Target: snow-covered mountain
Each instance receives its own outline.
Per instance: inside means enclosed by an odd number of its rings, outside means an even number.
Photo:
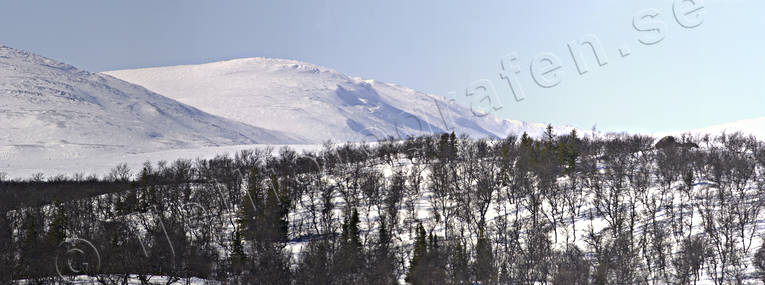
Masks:
[[[47,152],[73,152],[96,150],[119,152],[141,152],[168,149],[241,144],[299,142],[303,139],[278,132],[255,127],[206,113],[197,109],[149,91],[142,87],[105,75],[80,70],[72,66],[33,54],[0,45],[0,155],[4,158],[24,156],[25,153],[37,154]]]
[[[260,58],[247,58],[204,64],[112,71],[105,73],[129,82],[144,86],[150,90],[213,114],[262,128],[279,130],[287,133],[306,138],[308,143],[359,141],[374,141],[383,137],[405,138],[409,136],[454,131],[476,137],[505,137],[509,134],[519,134],[525,131],[534,136],[544,132],[545,125],[498,119],[491,115],[477,116],[468,108],[452,103],[441,97],[423,93],[401,86],[376,81],[350,77],[328,68],[292,60]],[[568,132],[572,128],[556,128],[556,132]]]

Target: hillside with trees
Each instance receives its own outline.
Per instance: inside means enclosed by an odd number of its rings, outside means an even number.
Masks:
[[[696,137],[684,136],[658,145],[655,138],[638,135],[579,136],[576,132],[556,135],[551,126],[541,139],[525,135],[496,140],[478,140],[447,134],[378,142],[335,145],[327,142],[321,151],[298,153],[286,147],[273,156],[271,150],[255,150],[203,160],[148,163],[133,172],[122,164],[106,177],[41,177],[0,182],[0,281],[6,283],[22,280],[32,284],[47,284],[84,277],[102,284],[150,283],[185,284],[194,280],[232,284],[570,284],[689,284],[694,283],[734,284],[765,279],[765,250],[762,246],[765,178],[765,142],[738,134]]]

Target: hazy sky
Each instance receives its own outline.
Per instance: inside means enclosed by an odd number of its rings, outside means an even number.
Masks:
[[[765,36],[765,2],[758,0],[694,0],[705,9],[679,16],[684,27],[677,20],[673,12],[674,1],[553,0],[539,1],[320,1],[102,1],[5,1],[0,12],[0,44],[30,51],[92,71],[200,63],[235,58],[260,56],[295,59],[330,67],[349,75],[395,83],[446,97],[452,90],[458,101],[467,104],[479,96],[466,97],[466,88],[472,88],[475,81],[491,82],[504,105],[493,114],[507,118],[589,128],[597,124],[599,130],[662,131],[696,128],[714,124],[764,116],[765,98]],[[585,39],[597,38],[603,49],[600,59],[608,64],[600,67],[589,46],[576,44],[584,56],[578,61],[587,63],[590,72],[580,75],[567,43]],[[515,64],[519,69],[514,88],[523,87],[525,100],[516,102],[507,81],[500,77],[502,59],[511,52],[519,55],[514,64],[506,63],[507,75]],[[691,3],[681,3],[677,11],[695,11]],[[537,81],[532,76],[532,62],[536,62]],[[549,62],[550,53],[560,62]],[[561,67],[551,73],[541,74],[557,66]],[[623,57],[620,48],[630,54]]]

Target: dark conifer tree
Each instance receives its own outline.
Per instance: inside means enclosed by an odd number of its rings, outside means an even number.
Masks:
[[[476,244],[476,255],[474,269],[476,280],[484,284],[493,284],[497,273],[494,266],[494,258],[490,241],[486,237],[483,230],[481,229],[479,237]]]
[[[67,236],[66,233],[68,220],[66,210],[63,205],[60,201],[56,201],[54,205],[55,207],[55,213],[52,221],[51,222],[47,236],[49,242],[56,246],[65,240]]]
[[[380,222],[380,225],[378,229],[378,237],[374,249],[374,253],[371,257],[372,259],[367,270],[370,275],[368,279],[376,284],[395,284],[397,281],[395,260],[391,248],[393,241],[385,218],[383,217]]]
[[[263,208],[264,200],[262,191],[261,182],[257,169],[253,167],[248,177],[247,191],[240,206],[238,221],[239,227],[238,233],[246,238],[253,241],[259,230],[257,224],[258,218],[263,216]]]
[[[341,232],[340,248],[336,253],[333,259],[335,266],[335,273],[337,274],[341,284],[359,284],[364,281],[365,257],[361,240],[358,226],[360,222],[359,216],[357,210],[353,209],[349,218],[345,220],[342,233]]]
[[[413,254],[409,264],[409,267],[407,275],[405,279],[408,282],[414,284],[420,284],[421,279],[419,275],[421,269],[419,268],[422,264],[427,254],[428,243],[427,240],[427,235],[422,223],[418,223],[416,230],[416,235],[415,240],[413,246]]]
[[[232,243],[232,251],[229,262],[233,273],[237,274],[241,273],[242,270],[247,261],[247,256],[245,252],[243,243],[242,236],[240,229],[236,229],[233,234]]]

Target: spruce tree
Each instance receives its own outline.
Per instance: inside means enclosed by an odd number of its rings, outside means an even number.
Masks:
[[[351,218],[348,224],[346,229],[348,238],[346,242],[348,246],[354,249],[360,249],[362,246],[360,238],[360,232],[358,227],[360,222],[358,211],[355,208],[352,212]]]
[[[450,158],[454,159],[455,157],[456,159],[457,147],[457,139],[456,135],[454,131],[453,130],[449,137],[449,150]]]
[[[289,283],[291,273],[289,269],[289,258],[283,250],[288,237],[288,223],[287,218],[290,202],[287,188],[281,187],[279,177],[275,175],[270,176],[270,189],[266,190],[261,187],[260,178],[257,174],[257,170],[253,170],[250,176],[250,184],[248,188],[248,197],[244,198],[249,205],[244,205],[242,213],[246,222],[243,228],[247,230],[245,237],[252,241],[253,251],[253,257],[248,259],[249,269],[246,282],[257,284],[280,284]]]
[[[448,160],[450,156],[450,145],[449,138],[450,138],[449,134],[443,133],[440,137],[438,145],[438,158],[441,160]]]
[[[558,146],[559,164],[564,168],[563,172],[567,175],[571,174],[575,170],[576,166],[576,161],[579,157],[578,148],[578,139],[576,130],[572,130],[569,136],[566,141],[561,142]]]
[[[429,242],[428,251],[423,264],[420,265],[420,270],[425,269],[422,275],[424,280],[426,280],[430,283],[441,284],[445,283],[447,279],[447,274],[445,269],[446,263],[438,241],[438,237],[431,232],[429,238]]]
[[[271,179],[272,189],[266,193],[266,198],[264,208],[264,212],[262,224],[263,228],[267,229],[267,235],[263,241],[268,243],[281,242],[286,242],[288,235],[288,230],[289,224],[287,218],[288,218],[290,201],[289,200],[288,190],[285,188],[280,186],[279,179],[276,175],[272,175]]]
[[[247,189],[240,206],[238,221],[240,234],[243,234],[246,239],[253,240],[255,237],[258,230],[256,224],[256,216],[259,216],[259,211],[262,211],[263,200],[261,186],[257,168],[253,168],[250,172],[248,179]]]
[[[555,137],[553,130],[553,128],[551,124],[548,124],[545,131],[544,135],[546,140],[546,144],[548,145],[548,148],[552,146],[554,137]]]
[[[380,221],[380,225],[378,230],[378,234],[377,251],[378,255],[382,255],[387,256],[390,252],[390,248],[392,241],[390,233],[387,225],[386,218],[383,216]]]
[[[451,277],[454,282],[458,284],[463,284],[468,282],[469,278],[469,257],[465,247],[463,246],[461,242],[457,241],[456,245],[454,246],[454,250],[453,255],[451,259],[451,267],[452,271],[451,273]]]
[[[409,268],[407,275],[405,280],[410,283],[415,284],[419,283],[420,279],[419,275],[421,270],[419,267],[423,265],[427,253],[428,244],[427,239],[427,235],[422,223],[418,223],[416,231],[416,236],[414,244],[413,255],[410,261]]]
[[[241,231],[238,229],[236,229],[233,234],[232,243],[232,252],[230,258],[230,262],[232,269],[235,273],[240,273],[243,267],[247,261],[247,256],[244,250],[244,246],[243,244]]]
[[[56,200],[55,205],[55,213],[47,234],[48,239],[55,247],[66,239],[67,219],[66,211],[61,202]]]
[[[341,235],[340,248],[334,258],[337,273],[341,279],[340,283],[345,284],[355,284],[362,283],[365,266],[363,249],[360,238],[360,234],[358,226],[360,222],[359,216],[357,210],[353,209],[350,217],[346,217]]]
[[[392,238],[390,234],[385,217],[382,217],[378,231],[378,240],[375,248],[374,261],[370,263],[369,271],[373,273],[369,280],[378,280],[380,284],[396,284],[395,261],[393,255],[391,252]]]
[[[17,276],[23,276],[32,274],[40,269],[39,265],[41,256],[40,255],[45,249],[40,246],[40,240],[36,218],[34,213],[27,218],[24,238],[21,247],[21,252],[18,264]]]
[[[26,226],[24,238],[24,243],[23,243],[25,247],[30,246],[28,247],[34,246],[37,242],[38,238],[38,234],[36,220],[34,215],[30,215],[27,221]]]
[[[494,259],[490,241],[485,237],[483,229],[481,229],[478,240],[476,244],[476,260],[474,266],[475,273],[477,280],[483,284],[487,284],[491,283],[494,279],[495,272],[494,267]]]

